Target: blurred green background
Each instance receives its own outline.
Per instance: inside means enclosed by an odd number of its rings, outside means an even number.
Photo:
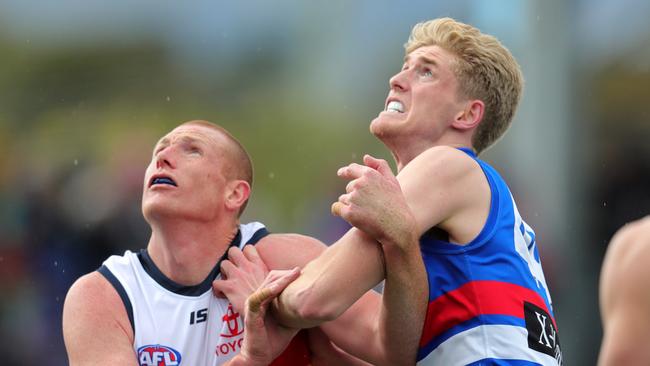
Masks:
[[[0,0],[0,340],[0,353],[6,365],[66,365],[60,322],[62,303],[69,285],[80,275],[96,269],[108,255],[145,247],[150,231],[139,213],[143,172],[156,140],[180,122],[200,118],[224,125],[248,147],[255,164],[255,192],[244,219],[264,221],[272,232],[302,232],[332,243],[346,228],[344,222],[329,215],[329,205],[345,188],[335,175],[337,168],[370,153],[390,160],[390,154],[368,133],[368,124],[384,106],[389,77],[401,68],[404,44],[414,23],[446,15],[467,22],[499,37],[520,61],[527,82],[522,103],[509,134],[483,156],[505,175],[526,221],[535,228],[561,334],[565,360],[568,365],[595,365],[601,334],[597,294],[598,273],[606,245],[615,230],[628,221],[650,213],[650,25],[648,0],[535,0],[355,1],[193,1],[42,1]]]

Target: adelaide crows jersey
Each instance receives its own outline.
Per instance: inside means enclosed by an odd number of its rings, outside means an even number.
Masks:
[[[122,299],[134,332],[134,350],[140,365],[172,366],[219,365],[227,361],[240,351],[244,335],[244,325],[242,315],[236,312],[228,300],[215,297],[212,292],[212,282],[220,277],[220,260],[202,283],[194,286],[182,286],[167,278],[156,266],[149,256],[146,249],[136,252],[126,251],[123,256],[112,256],[105,261],[98,271],[108,279]],[[241,248],[248,244],[254,244],[269,233],[261,223],[255,222],[239,226],[239,230],[231,245]]]

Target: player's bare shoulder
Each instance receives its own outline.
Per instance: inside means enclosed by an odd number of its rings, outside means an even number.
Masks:
[[[642,242],[646,242],[650,244],[650,221],[650,215],[627,224],[618,230],[612,241],[612,245],[618,246],[635,245],[631,243]]]
[[[469,178],[468,174],[475,173],[477,178],[481,176],[481,168],[475,160],[462,150],[449,146],[437,146],[427,149],[416,157],[404,167],[403,172],[406,173],[411,171],[419,173],[421,175],[432,175],[444,180],[457,181],[460,179]]]
[[[271,234],[263,238],[256,244],[256,248],[263,260],[270,269],[290,269],[296,266],[302,267],[323,252],[326,247],[320,240],[305,235],[289,233],[279,233],[277,234]]]
[[[650,266],[646,263],[650,263],[650,215],[642,219],[632,222],[622,227],[613,237],[608,248],[602,268],[600,288],[601,292],[601,300],[604,312],[615,306],[617,300],[624,301],[628,296],[636,301],[645,301],[650,307],[650,288],[647,284],[647,278],[650,278]]]
[[[429,228],[433,226],[440,226],[461,243],[474,237],[478,234],[483,226],[489,210],[491,191],[486,177],[479,163],[471,156],[464,151],[450,146],[435,146],[421,153],[401,170],[397,177],[411,209],[418,221],[421,228]],[[472,227],[467,225],[468,220],[473,223]]]
[[[133,331],[125,307],[119,295],[109,282],[98,272],[93,272],[79,278],[72,286],[66,296],[63,312],[63,331],[64,339],[71,365],[99,364],[120,364],[129,365],[136,360],[132,346],[134,338]],[[111,344],[113,352],[101,357],[96,356],[105,348],[106,344]]]
[[[603,324],[604,335],[599,358],[599,365],[647,365],[650,360],[650,354],[646,345],[650,330],[650,287],[647,280],[650,276],[650,267],[647,263],[650,259],[650,216],[628,224],[621,228],[613,237],[607,250],[600,277],[600,307]]]
[[[87,321],[95,324],[106,322],[109,318],[113,322],[118,322],[124,329],[125,335],[132,339],[133,335],[126,310],[120,296],[114,288],[99,272],[95,271],[80,277],[71,287],[65,299],[63,317],[64,332],[69,328],[73,328],[78,326]]]
[[[616,267],[623,268],[636,263],[647,263],[650,259],[650,215],[643,218],[629,223],[618,230],[612,239],[608,247],[604,265],[607,267],[614,262]],[[603,268],[604,271],[610,268]]]

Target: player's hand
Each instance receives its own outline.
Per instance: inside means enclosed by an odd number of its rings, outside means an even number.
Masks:
[[[271,301],[275,298],[292,282],[300,275],[300,269],[297,267],[292,270],[271,271],[262,283],[260,287],[246,299],[244,315],[245,335],[240,353],[232,360],[228,365],[268,365],[283,352],[299,329],[287,328],[279,325],[271,315],[267,313]]]
[[[213,281],[212,288],[216,297],[227,297],[236,311],[242,313],[244,310],[244,305],[247,298],[260,287],[269,272],[268,268],[257,252],[254,245],[245,245],[243,252],[237,247],[230,248],[228,252],[228,259],[221,262],[221,279]]]
[[[393,245],[403,248],[417,242],[416,229],[416,221],[405,199],[398,181],[385,160],[375,158],[369,155],[364,155],[364,165],[354,163],[339,169],[337,173],[340,177],[350,180],[346,188],[346,194],[341,195],[338,200],[332,206],[332,213],[343,218],[351,224],[371,236],[384,245]]]

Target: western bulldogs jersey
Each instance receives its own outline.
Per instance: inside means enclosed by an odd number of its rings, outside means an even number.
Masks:
[[[170,280],[158,269],[149,256],[145,249],[137,253],[126,251],[123,256],[112,256],[106,260],[98,271],[113,285],[123,301],[134,332],[134,348],[140,366],[177,366],[220,365],[239,353],[243,340],[244,325],[242,315],[235,311],[228,300],[215,297],[212,292],[212,281],[220,277],[220,264],[226,255],[222,257],[208,276],[202,283],[195,286],[182,286]],[[239,230],[231,245],[242,249],[247,244],[254,244],[269,233],[261,223],[254,222],[240,226]]]
[[[463,246],[450,243],[444,233],[434,228],[421,237],[420,242],[423,259],[427,269],[429,285],[429,302],[418,354],[418,365],[562,365],[562,359],[558,335],[549,293],[542,269],[535,238],[535,233],[521,218],[509,189],[497,172],[468,149],[460,149],[478,162],[486,177],[491,191],[490,211],[485,226],[474,240]]]

